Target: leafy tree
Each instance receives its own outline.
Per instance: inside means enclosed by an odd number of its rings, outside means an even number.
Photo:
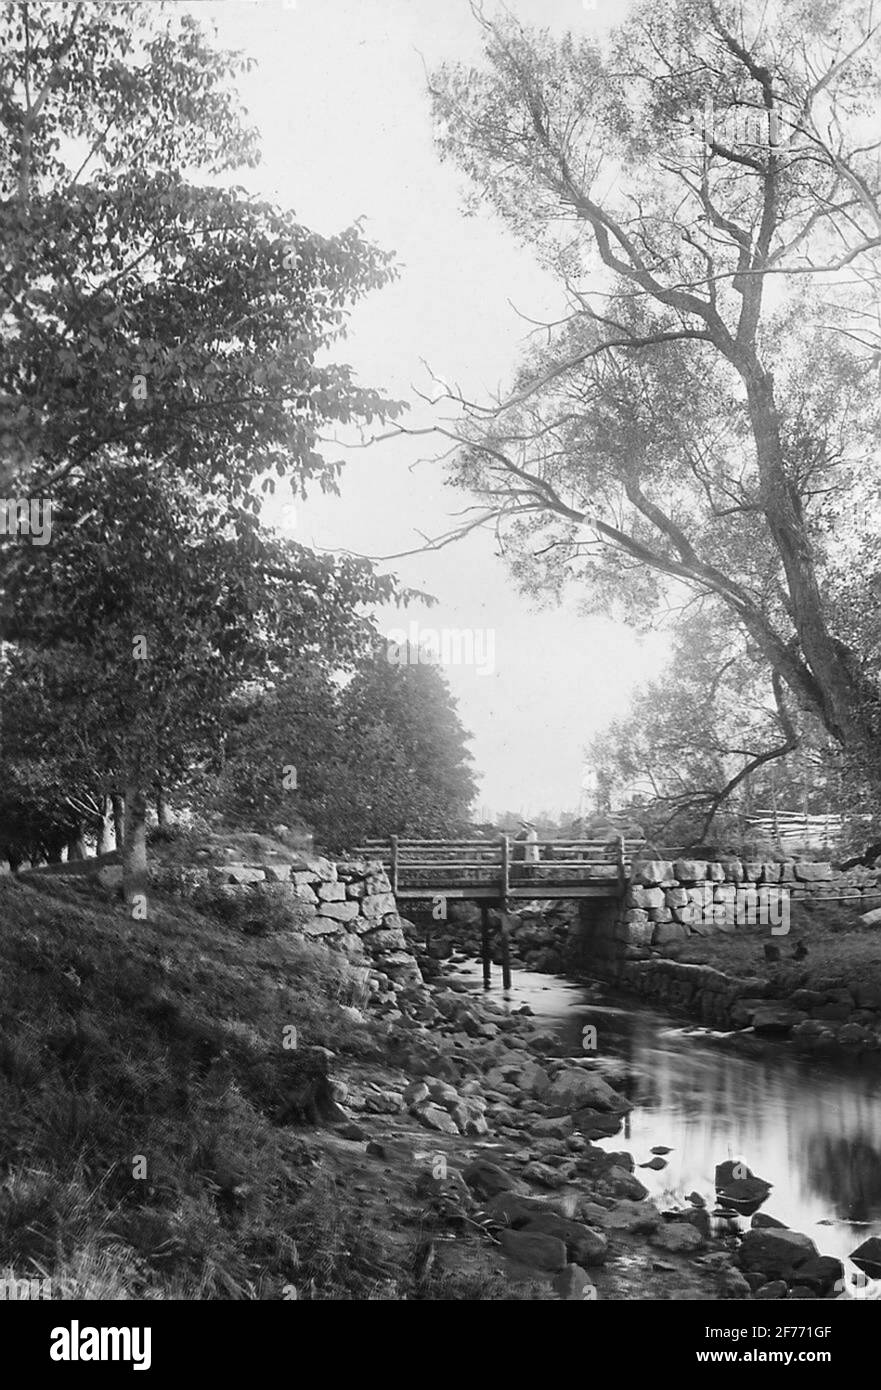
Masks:
[[[877,542],[866,571],[857,576],[853,559],[871,518],[854,503],[877,493],[877,366],[881,175],[877,143],[865,127],[879,97],[879,31],[867,6],[851,1],[834,7],[790,0],[773,7],[732,1],[652,0],[638,5],[601,48],[591,40],[526,31],[514,18],[483,19],[486,59],[481,69],[447,65],[431,79],[441,148],[560,281],[570,312],[528,356],[509,394],[492,402],[459,401],[461,420],[439,431],[461,445],[451,475],[486,504],[466,525],[500,524],[520,583],[547,592],[576,582],[590,604],[646,622],[662,604],[693,594],[721,604],[798,706],[855,760],[872,761],[881,730],[877,668],[841,621],[839,589],[849,576],[864,600],[879,572]]]
[[[317,452],[318,435],[328,422],[371,418],[396,407],[355,383],[350,368],[316,358],[342,333],[347,305],[391,275],[390,258],[364,242],[355,227],[331,239],[307,231],[293,216],[235,187],[203,186],[190,180],[201,171],[213,178],[258,161],[256,135],[244,125],[231,82],[244,65],[242,58],[212,48],[194,17],[149,5],[12,3],[0,11],[0,237],[4,246],[0,291],[0,436],[7,462],[5,482],[44,496],[67,472],[85,470],[109,444],[135,459],[167,460],[202,488],[259,509],[252,482],[270,490],[277,475],[299,488],[310,478],[332,488],[339,466]]]
[[[308,821],[322,845],[333,850],[351,848],[368,837],[462,834],[475,789],[466,738],[444,679],[433,666],[390,663],[381,643],[345,686],[313,668],[298,668],[272,687],[249,695],[242,701],[225,742],[223,766],[215,782],[208,783],[208,797],[233,821],[267,827],[296,815]],[[283,770],[296,767],[296,787],[284,785]]]
[[[669,844],[704,843],[711,833],[723,839],[737,834],[744,815],[776,805],[782,810],[807,809],[812,813],[841,808],[841,766],[835,748],[813,717],[789,710],[781,682],[735,634],[713,626],[711,613],[703,612],[700,620],[701,638],[695,641],[695,621],[674,639],[670,668],[635,694],[627,713],[591,742],[586,752],[616,805],[625,805],[644,826],[649,836]]]
[[[223,508],[182,487],[173,470],[107,458],[82,479],[72,474],[60,486],[59,524],[51,546],[24,546],[7,582],[0,635],[12,648],[4,693],[4,757],[16,764],[45,757],[45,748],[56,748],[56,783],[66,786],[65,803],[99,804],[107,790],[124,791],[127,816],[126,851],[132,880],[143,874],[145,795],[151,787],[178,785],[194,761],[217,754],[230,705],[249,683],[273,680],[297,658],[346,666],[364,650],[374,628],[359,606],[384,601],[394,593],[393,581],[376,576],[367,562],[318,556],[293,542],[278,539],[245,514],[221,526]]]
[[[382,643],[371,661],[364,664],[344,691],[341,703],[341,728],[348,752],[347,763],[354,779],[348,837],[384,837],[391,834],[450,836],[461,832],[477,789],[470,768],[472,758],[467,748],[468,733],[463,729],[445,679],[436,666],[411,662],[409,646],[388,649]]]
[[[318,237],[284,211],[230,183],[232,171],[257,163],[257,136],[245,125],[233,84],[244,60],[214,48],[192,15],[151,5],[23,2],[0,8],[0,478],[6,491],[52,498],[53,542],[43,550],[7,539],[0,551],[0,630],[16,650],[7,674],[13,682],[3,732],[6,764],[68,817],[71,797],[88,809],[96,793],[125,786],[131,874],[143,856],[145,794],[154,783],[173,782],[216,743],[226,705],[246,682],[274,677],[293,656],[310,652],[346,664],[364,640],[358,605],[389,597],[392,587],[359,562],[323,559],[259,531],[260,497],[282,478],[301,493],[310,482],[334,489],[340,465],[318,451],[327,426],[394,415],[398,408],[328,357],[352,303],[391,276],[390,257],[365,243],[356,226],[335,237]],[[54,730],[54,767],[44,776],[23,705],[28,695]]]

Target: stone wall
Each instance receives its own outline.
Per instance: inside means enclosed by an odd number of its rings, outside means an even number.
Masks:
[[[589,899],[581,917],[585,945],[598,959],[632,955],[641,948],[664,948],[685,940],[690,936],[763,928],[770,935],[783,934],[785,904],[808,898],[830,898],[865,910],[881,903],[881,869],[856,868],[842,872],[826,862],[795,860],[764,862],[730,858],[723,861],[689,860],[648,860],[636,862],[620,914],[597,914]]]
[[[222,865],[158,866],[151,871],[151,881],[161,890],[173,892],[194,902],[210,902],[213,894],[255,903],[276,914],[289,906],[287,924],[290,929],[345,953],[355,963],[369,967],[372,982],[380,991],[422,985],[423,979],[404,929],[411,925],[399,916],[389,880],[380,862],[360,859],[332,861],[321,856],[293,856],[289,859],[275,858],[261,862],[230,862]],[[122,871],[111,865],[98,875],[112,888]]]

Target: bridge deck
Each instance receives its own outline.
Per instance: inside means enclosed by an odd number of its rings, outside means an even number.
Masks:
[[[393,837],[386,841],[368,841],[355,852],[384,863],[397,898],[404,900],[444,898],[498,902],[568,898],[613,898],[622,895],[630,874],[633,855],[643,842],[635,840],[545,840],[523,843],[503,834],[496,840],[415,840]]]

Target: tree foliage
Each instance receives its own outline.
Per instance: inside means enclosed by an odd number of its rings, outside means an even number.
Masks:
[[[468,174],[476,199],[488,200],[556,277],[569,307],[561,322],[547,325],[507,394],[484,402],[447,395],[456,412],[439,433],[460,445],[451,474],[484,504],[466,523],[434,541],[439,545],[482,523],[498,528],[520,583],[546,592],[577,584],[586,604],[649,622],[661,606],[693,595],[720,605],[779,683],[791,717],[808,713],[850,757],[871,762],[881,729],[877,662],[842,619],[842,588],[864,605],[878,582],[877,514],[862,505],[877,495],[879,271],[881,166],[870,119],[879,99],[879,29],[870,6],[782,0],[778,5],[655,0],[638,5],[605,43],[528,31],[513,18],[483,19],[485,62],[478,69],[449,64],[431,77],[440,149]]]

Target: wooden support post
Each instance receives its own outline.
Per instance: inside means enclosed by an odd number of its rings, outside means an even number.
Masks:
[[[502,913],[507,911],[510,877],[510,847],[507,834],[503,833],[500,837],[501,860],[500,905]]]
[[[503,989],[508,992],[511,987],[510,938],[508,922],[508,898],[510,878],[510,848],[507,834],[503,833],[501,837],[500,924],[500,929],[503,979]]]
[[[491,962],[490,939],[488,913],[489,908],[487,903],[481,903],[481,943],[484,990],[489,990],[491,986]]]
[[[391,889],[394,895],[398,893],[398,837],[394,835],[390,837],[391,853]]]
[[[510,991],[511,987],[510,940],[509,928],[507,919],[508,915],[504,910],[502,914],[501,935],[503,986],[503,991]]]

